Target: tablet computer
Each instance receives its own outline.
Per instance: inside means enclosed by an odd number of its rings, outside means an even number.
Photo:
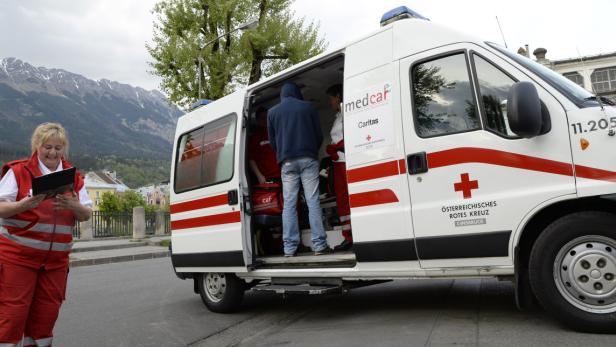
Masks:
[[[62,194],[73,190],[73,186],[75,177],[76,170],[75,166],[67,169],[33,178],[32,183],[32,195],[34,196],[42,194],[45,194],[47,198],[52,197],[58,194]]]

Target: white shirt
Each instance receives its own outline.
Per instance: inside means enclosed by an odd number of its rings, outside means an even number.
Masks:
[[[15,202],[17,195],[18,191],[18,187],[14,173],[11,168],[6,174],[0,181],[0,201]],[[92,202],[87,193],[84,185],[78,193],[80,203],[83,205],[92,208]],[[62,162],[61,161],[55,171],[50,170],[38,159],[39,168],[42,174],[44,175],[63,170]]]
[[[343,117],[341,112],[338,112],[335,117],[336,117],[333,124],[331,129],[330,134],[332,140],[331,144],[336,144],[341,141],[342,141],[344,137],[343,132]],[[339,159],[335,162],[345,162],[345,156],[344,152],[339,151],[337,152]]]

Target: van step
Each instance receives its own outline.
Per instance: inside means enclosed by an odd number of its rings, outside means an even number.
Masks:
[[[324,286],[318,286],[306,284],[302,284],[300,285],[259,285],[252,288],[253,291],[274,292],[278,294],[301,294],[316,295],[332,293],[341,293],[343,288],[342,285]]]
[[[258,268],[309,268],[332,267],[353,267],[356,263],[355,253],[351,252],[343,252],[317,256],[316,256],[312,252],[308,253],[301,253],[297,256],[293,257],[273,256],[259,257],[257,260],[259,264]]]

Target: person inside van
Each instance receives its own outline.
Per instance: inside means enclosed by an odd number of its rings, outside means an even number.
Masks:
[[[249,165],[259,184],[270,182],[279,182],[281,175],[280,167],[276,159],[276,155],[269,141],[267,127],[267,108],[263,107],[259,107],[256,111],[256,128],[249,141],[248,155],[249,159]]]
[[[346,176],[346,169],[344,147],[343,124],[343,118],[341,110],[341,105],[343,92],[343,88],[341,84],[337,84],[327,88],[326,93],[329,98],[329,103],[331,108],[336,111],[334,122],[330,132],[331,139],[331,143],[326,147],[326,151],[330,156],[333,162],[334,190],[336,197],[337,210],[340,223],[338,226],[341,230],[344,240],[334,248],[334,251],[346,251],[351,249],[353,242],[351,230],[350,210],[349,201],[348,188]]]
[[[282,214],[283,226],[283,240],[285,256],[295,256],[300,242],[300,236],[298,218],[296,209],[300,184],[303,188],[309,212],[309,219],[311,230],[312,247],[315,255],[327,254],[333,252],[327,242],[327,235],[323,226],[319,194],[319,169],[318,154],[323,138],[318,111],[312,103],[304,101],[299,87],[293,83],[285,83],[282,87],[280,95],[280,102],[268,111],[268,133],[270,143],[276,153],[277,161],[281,166],[281,173],[284,205]]]

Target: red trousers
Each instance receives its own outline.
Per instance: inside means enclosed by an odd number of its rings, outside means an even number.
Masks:
[[[342,230],[342,235],[347,241],[352,242],[350,210],[347,179],[346,178],[346,166],[345,162],[334,162],[334,185],[338,214],[341,222],[340,226]]]
[[[0,263],[0,345],[7,344],[19,344],[23,340],[23,346],[51,346],[53,334],[53,328],[57,319],[62,301],[64,300],[68,273],[68,267],[50,270],[38,269],[4,263]]]

